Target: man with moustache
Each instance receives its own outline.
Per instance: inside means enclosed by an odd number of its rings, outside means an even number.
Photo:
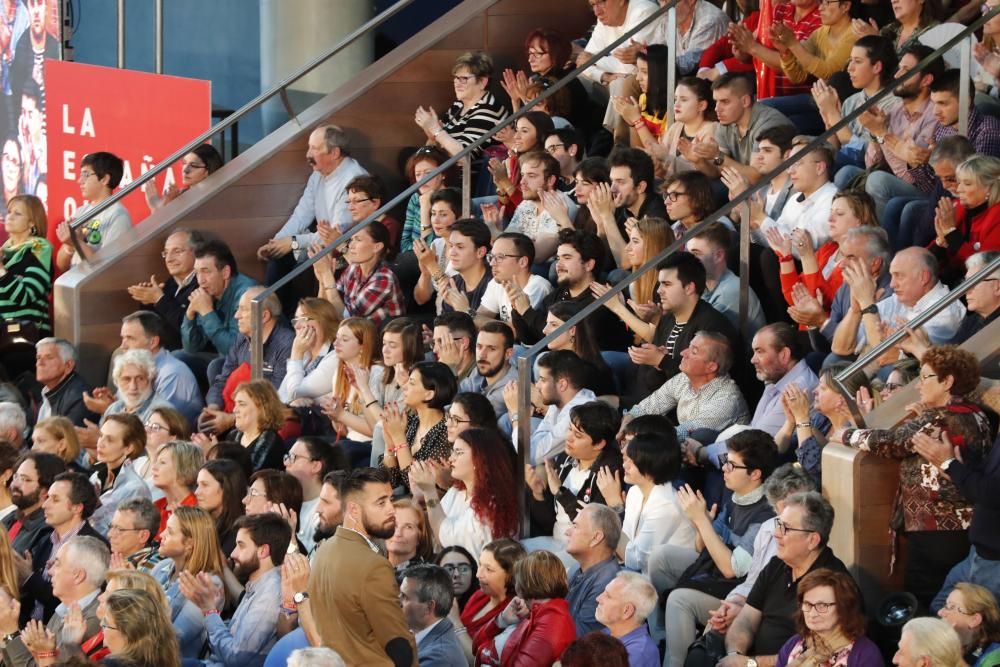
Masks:
[[[52,528],[46,524],[42,506],[47,498],[49,489],[56,477],[66,471],[65,463],[58,456],[39,452],[27,452],[14,467],[15,472],[10,483],[10,492],[12,501],[17,508],[16,512],[6,517],[3,522],[20,570],[27,576],[31,568],[30,560],[22,564],[20,557],[33,549],[42,540],[48,538]]]
[[[476,360],[476,368],[459,386],[459,392],[480,393],[490,400],[498,418],[508,411],[503,398],[503,387],[517,379],[517,371],[510,362],[513,354],[514,337],[513,332],[508,325],[498,321],[490,321],[481,326],[478,334],[475,348]]]
[[[393,568],[373,539],[386,540],[395,532],[395,509],[392,502],[392,489],[387,471],[373,468],[359,468],[350,472],[341,488],[345,519],[334,536],[320,547],[316,554],[308,592],[314,618],[323,645],[336,649],[348,664],[411,667],[417,664],[415,644],[399,603],[399,592]]]
[[[291,529],[287,521],[274,512],[240,517],[235,524],[237,531],[236,545],[230,556],[233,562],[233,573],[245,587],[244,594],[228,625],[222,619],[219,611],[223,606],[224,594],[221,588],[214,585],[209,574],[202,572],[196,575],[185,571],[179,575],[180,590],[185,597],[201,609],[205,618],[210,655],[203,663],[206,667],[224,667],[236,665],[243,667],[261,667],[276,638],[278,611],[282,601],[281,582],[281,567],[292,536]]]
[[[314,546],[309,557],[314,557],[322,543],[334,536],[338,527],[343,523],[344,515],[344,508],[341,495],[341,488],[348,473],[342,470],[337,470],[325,474],[319,496],[319,500],[316,511],[318,519],[317,526],[313,536]]]

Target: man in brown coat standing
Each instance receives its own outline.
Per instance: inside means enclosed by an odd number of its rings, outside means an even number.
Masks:
[[[399,592],[393,568],[371,539],[391,537],[395,529],[395,513],[389,476],[385,471],[371,468],[354,469],[346,479],[341,490],[341,497],[344,507],[344,520],[332,539],[326,541],[316,553],[309,584],[309,595],[317,628],[323,643],[337,651],[349,665],[417,667],[417,655],[413,637],[404,618],[399,601]]]

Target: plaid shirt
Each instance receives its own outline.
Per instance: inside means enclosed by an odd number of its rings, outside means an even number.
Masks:
[[[385,262],[381,262],[369,276],[365,277],[360,265],[350,265],[342,273],[337,282],[337,288],[342,297],[348,316],[353,316],[369,318],[378,326],[389,319],[404,314],[405,304],[396,276]]]
[[[804,42],[815,31],[821,27],[822,23],[818,5],[798,22],[794,20],[795,7],[792,2],[777,5],[774,10],[773,24],[784,23],[790,28],[799,42]],[[811,92],[813,79],[809,78],[801,84],[792,83],[780,66],[775,72],[775,89],[776,97],[780,97]],[[760,67],[760,61],[755,59],[755,66]]]
[[[719,432],[734,424],[748,424],[750,416],[747,405],[736,383],[729,376],[718,376],[699,389],[693,388],[688,377],[683,373],[678,373],[627,412],[632,417],[654,414],[665,415],[676,407],[679,438],[686,437],[689,431],[705,427]]]
[[[977,154],[1000,157],[1000,118],[983,114],[973,107],[969,117],[967,136]],[[910,173],[913,177],[913,184],[926,194],[933,191],[936,180],[936,176],[928,163],[911,169]],[[958,134],[957,124],[953,126],[945,126],[938,123],[935,127],[933,133],[933,144],[936,145],[942,138],[953,135]]]

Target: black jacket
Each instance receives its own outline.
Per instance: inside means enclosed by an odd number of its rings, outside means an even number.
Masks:
[[[529,490],[529,512],[532,536],[552,536],[557,520],[557,503],[564,509],[570,520],[574,520],[581,507],[578,502],[608,504],[608,500],[604,498],[597,484],[597,473],[603,467],[608,467],[612,474],[623,475],[622,458],[615,448],[617,443],[611,443],[594,462],[584,483],[576,494],[563,485],[557,494],[553,496],[546,481],[544,489],[544,499],[540,501],[535,499]],[[570,472],[574,467],[575,460],[563,452],[554,458],[560,481],[565,482]],[[620,499],[611,499],[613,504],[617,505],[621,503]]]
[[[19,554],[23,554],[27,551],[33,551],[35,547],[42,539],[46,539],[52,528],[45,523],[44,511],[40,507],[31,514],[22,519],[22,525],[17,534],[11,541],[11,548]],[[11,528],[18,519],[18,512],[14,512],[3,519],[2,523],[5,530],[10,534]]]
[[[562,301],[573,301],[586,306],[595,300],[591,291],[587,289],[576,297],[571,296],[567,288],[557,288],[548,294],[537,308],[529,308],[522,316],[515,308],[512,312],[512,323],[514,327],[516,340],[523,345],[530,346],[542,339],[548,311],[553,304]],[[627,328],[609,309],[601,307],[589,316],[601,350],[625,350],[630,343],[632,336]]]
[[[974,504],[969,534],[970,541],[976,548],[978,555],[989,560],[1000,560],[1000,532],[996,531],[1000,523],[1000,494],[995,493],[1000,484],[1000,437],[991,448],[989,456],[982,466],[972,467],[960,461],[956,460],[948,466],[948,474],[960,493]]]
[[[99,420],[100,416],[90,411],[83,402],[83,392],[90,392],[92,388],[76,371],[72,371],[60,384],[50,391],[43,390],[43,397],[51,405],[52,416],[62,416],[68,418],[75,426],[84,427],[84,418],[96,424]]]

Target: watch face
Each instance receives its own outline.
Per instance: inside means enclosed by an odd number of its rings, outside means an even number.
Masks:
[[[293,601],[297,604],[299,604],[308,598],[308,594],[303,592],[299,592],[293,595]]]

